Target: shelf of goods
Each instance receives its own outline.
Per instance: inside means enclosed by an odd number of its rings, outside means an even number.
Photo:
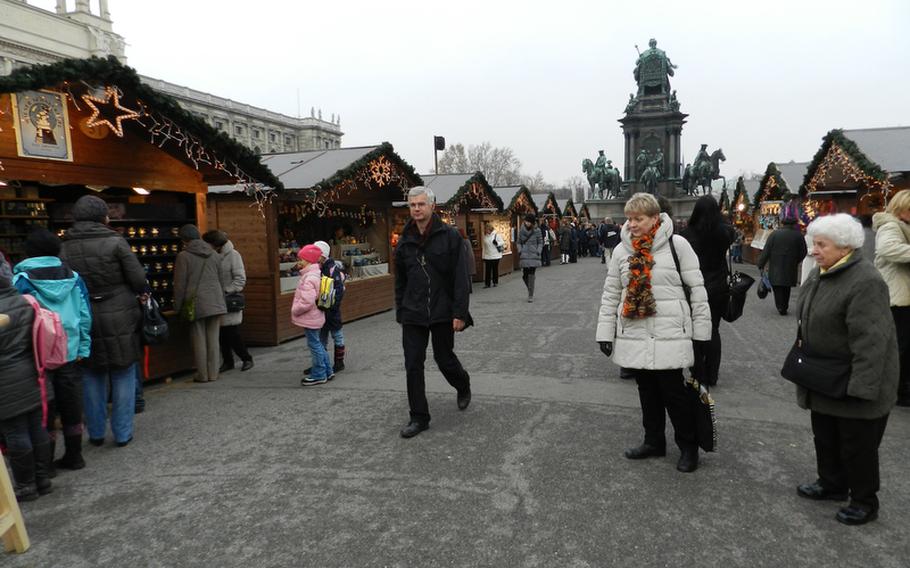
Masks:
[[[24,259],[24,239],[31,229],[38,226],[47,227],[49,219],[46,208],[47,199],[11,198],[0,198],[0,251],[4,252],[10,262],[14,264]]]
[[[382,262],[380,254],[374,251],[368,242],[358,244],[344,244],[336,245],[337,252],[333,250],[333,254],[338,254],[337,259],[343,262],[347,274],[351,280],[387,275],[389,271],[389,266],[387,262]]]

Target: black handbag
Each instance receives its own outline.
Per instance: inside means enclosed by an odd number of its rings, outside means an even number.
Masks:
[[[728,275],[729,295],[727,308],[722,317],[724,320],[731,323],[739,319],[743,313],[746,298],[748,291],[755,282],[754,278],[742,272],[732,270],[732,262],[731,260]]]
[[[797,339],[787,355],[781,370],[782,377],[799,386],[834,399],[846,398],[847,388],[852,369],[852,365],[849,359],[819,356],[813,354],[809,351],[802,338],[801,329],[798,328]]]
[[[245,298],[242,292],[233,292],[225,295],[225,302],[227,310],[230,313],[239,312],[245,309]]]
[[[689,397],[693,398],[692,403],[696,408],[696,436],[699,447],[706,452],[713,452],[717,450],[717,429],[715,407],[715,402],[709,391],[694,378],[687,378],[684,383]]]
[[[166,342],[169,336],[169,329],[167,321],[161,313],[158,302],[149,294],[147,301],[142,304],[142,311],[143,317],[141,333],[143,344],[148,345],[158,345]]]

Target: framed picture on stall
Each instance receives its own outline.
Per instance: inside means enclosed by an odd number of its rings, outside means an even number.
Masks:
[[[73,161],[67,106],[65,94],[49,91],[24,91],[11,94],[18,155],[27,158],[36,158],[66,161]]]

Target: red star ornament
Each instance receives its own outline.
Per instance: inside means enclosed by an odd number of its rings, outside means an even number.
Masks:
[[[82,99],[93,111],[86,124],[91,127],[105,125],[121,139],[124,134],[122,124],[122,120],[137,119],[140,115],[137,111],[121,106],[118,91],[110,87],[105,87],[103,98],[90,93],[82,94]]]

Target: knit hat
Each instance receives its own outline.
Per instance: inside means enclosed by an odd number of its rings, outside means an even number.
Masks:
[[[314,264],[318,262],[322,253],[319,247],[313,244],[309,244],[300,249],[297,255],[299,259]]]
[[[178,236],[181,240],[186,241],[190,241],[195,240],[200,238],[200,234],[198,229],[195,225],[191,224],[186,224],[179,228]]]
[[[330,257],[330,247],[328,243],[324,241],[315,241],[314,245],[319,248],[321,252],[323,257],[328,258]]]
[[[72,216],[75,221],[85,221],[104,222],[108,214],[108,204],[102,199],[93,195],[86,195],[79,198],[75,203],[72,209]]]

